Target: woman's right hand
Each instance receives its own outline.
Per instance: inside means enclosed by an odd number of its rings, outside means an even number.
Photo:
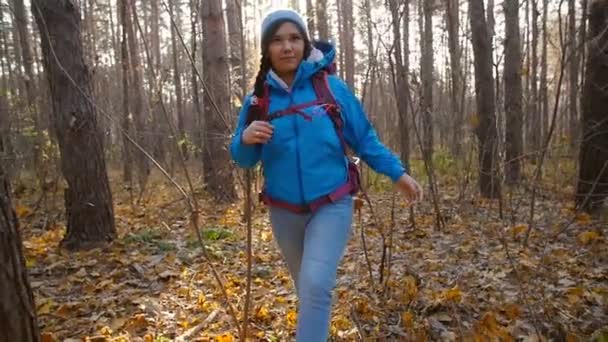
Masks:
[[[242,142],[247,145],[256,144],[263,144],[267,143],[272,136],[274,127],[269,123],[265,121],[254,121],[243,131],[242,138]]]

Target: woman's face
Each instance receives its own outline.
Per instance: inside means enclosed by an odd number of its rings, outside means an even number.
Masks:
[[[278,75],[287,75],[293,73],[295,73],[303,57],[305,46],[305,42],[304,38],[298,29],[296,25],[290,22],[286,22],[281,25],[270,39],[268,50],[271,63],[273,68]]]

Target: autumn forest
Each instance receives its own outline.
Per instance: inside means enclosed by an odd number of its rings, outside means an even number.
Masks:
[[[330,329],[331,341],[607,341],[608,333],[608,0],[0,0],[0,341],[295,341],[298,297],[270,226],[268,208],[257,200],[264,183],[262,166],[240,169],[231,158],[229,147],[246,94],[251,93],[260,67],[260,27],[263,16],[274,8],[289,7],[305,16],[311,38],[334,44],[336,72],[356,95],[382,142],[399,156],[424,189],[424,201],[411,205],[388,179],[361,162],[362,193],[355,198],[352,231],[334,289]]]

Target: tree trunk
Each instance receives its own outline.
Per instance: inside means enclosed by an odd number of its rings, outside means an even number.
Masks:
[[[339,64],[338,70],[338,74],[340,78],[344,78],[345,70],[345,53],[346,47],[345,28],[343,8],[342,1],[337,1],[337,8],[338,14],[337,19],[338,33],[338,37],[340,45],[338,50]]]
[[[123,26],[127,34],[130,62],[130,67],[132,83],[131,85],[133,100],[133,108],[132,115],[135,126],[136,140],[140,146],[145,147],[144,129],[147,116],[145,111],[144,98],[145,97],[142,80],[142,68],[137,40],[133,26],[132,15],[133,11],[131,5],[133,0],[122,0],[122,6],[124,6]],[[150,171],[150,166],[146,156],[140,151],[134,151],[134,157],[136,161],[138,181],[141,190],[145,187]]]
[[[7,75],[11,74],[10,73],[10,66],[8,62],[8,45],[6,36],[7,34],[6,30],[0,30],[0,52],[4,58],[0,58],[0,66],[1,74],[0,81],[2,82],[0,85],[2,93],[5,95],[9,88],[8,79]],[[4,10],[2,6],[0,6],[0,22],[4,23]]]
[[[242,29],[240,9],[240,1],[236,0],[227,0],[227,9],[226,16],[228,23],[229,42],[230,52],[230,65],[232,70],[233,82],[233,89],[239,98],[243,98],[246,94],[242,92],[241,81],[244,77],[243,70],[241,70],[241,54],[242,46],[241,48],[242,33],[243,35]]]
[[[3,163],[0,163],[0,252],[0,266],[3,271],[0,274],[0,341],[18,341],[23,342],[40,341],[35,302],[28,278],[21,238],[17,218],[13,210],[11,202],[11,193],[7,175],[3,169]],[[2,140],[3,136],[0,136],[0,157],[3,151]]]
[[[538,110],[538,59],[538,38],[539,34],[538,29],[538,14],[539,16],[537,0],[532,0],[532,31],[531,60],[531,94],[528,105],[528,114],[530,118],[530,130],[529,132],[530,142],[529,146],[534,154],[533,160],[536,162],[541,153],[540,148],[541,148],[540,125],[540,114]]]
[[[576,146],[576,141],[578,137],[578,75],[579,62],[578,57],[579,45],[578,47],[576,36],[576,19],[575,0],[568,0],[568,46],[570,47],[569,62],[569,97],[570,139],[573,147]]]
[[[459,41],[459,0],[446,0],[447,5],[446,14],[448,34],[448,41],[450,56],[450,64],[452,84],[451,91],[451,98],[452,114],[455,122],[453,130],[452,143],[451,141],[452,152],[454,156],[461,156],[462,152],[463,136],[462,129],[464,118],[464,110],[463,106],[464,92],[464,82],[461,62],[462,56],[462,52]]]
[[[593,212],[602,207],[602,203],[608,196],[608,117],[606,113],[608,106],[608,70],[606,66],[606,57],[608,53],[608,33],[606,29],[608,25],[608,0],[595,0],[590,4],[587,42],[589,42],[585,81],[582,99],[582,139],[579,155],[579,174],[576,201],[577,207],[589,212]]]
[[[540,87],[539,91],[541,114],[541,129],[539,132],[542,141],[545,141],[549,131],[549,110],[547,74],[548,74],[547,54],[548,42],[547,22],[548,18],[548,0],[543,0],[542,31],[543,29],[541,52],[541,64]]]
[[[432,18],[432,4],[430,0],[422,0],[423,4],[423,12],[424,26],[422,34],[423,36],[421,40],[422,45],[421,74],[422,89],[421,110],[423,122],[423,130],[424,148],[428,156],[432,156],[434,147],[433,128],[433,86],[434,82],[433,73],[434,60],[433,43]]]
[[[316,18],[317,26],[319,33],[319,39],[324,40],[328,40],[329,38],[328,18],[327,15],[327,0],[316,0]]]
[[[126,13],[126,5],[125,0],[117,0],[117,5],[120,9],[119,14],[121,24],[121,55],[122,77],[122,108],[121,127],[125,134],[130,135],[131,133],[129,102],[129,89],[130,91],[129,82],[130,76],[129,67],[129,60],[127,42],[127,31],[125,25],[124,25]],[[134,150],[130,142],[123,134],[122,138],[123,146],[122,144],[123,182],[126,184],[131,184],[132,180],[132,153]]]
[[[186,136],[185,131],[184,113],[181,76],[179,51],[182,51],[178,47],[176,28],[171,24],[171,41],[173,65],[174,72],[173,73],[176,100],[177,118],[177,127],[179,136],[178,139],[178,144],[181,144],[181,152],[187,160],[187,145],[185,141]],[[180,28],[181,18],[181,10],[174,11],[173,1],[168,2],[170,14],[174,21],[176,26]]]
[[[111,194],[106,169],[101,135],[97,127],[96,111],[90,100],[92,95],[90,75],[84,60],[80,35],[80,21],[79,12],[75,4],[68,0],[33,0],[34,15],[41,34],[41,41],[43,60],[51,91],[52,105],[51,119],[57,136],[61,158],[61,168],[68,186],[64,194],[67,222],[67,233],[61,245],[69,249],[83,249],[95,247],[112,240],[116,237]]]
[[[506,152],[505,159],[505,173],[507,183],[513,185],[520,181],[521,177],[521,157],[523,153],[523,143],[522,139],[523,127],[523,121],[522,100],[523,94],[521,74],[522,66],[522,56],[520,40],[519,13],[519,0],[505,0],[504,5],[505,17],[506,35],[504,44],[505,48],[504,78],[505,96],[506,131],[505,134]]]
[[[191,73],[192,99],[194,108],[195,124],[195,132],[193,135],[193,142],[196,149],[198,151],[196,157],[201,159],[201,152],[203,147],[202,136],[201,132],[203,128],[201,124],[202,115],[201,100],[200,102],[198,80],[196,72],[196,64],[191,64]],[[200,1],[190,0],[191,18],[191,31],[192,35],[191,44],[191,56],[193,61],[196,61],[198,34],[197,30],[199,2]]]
[[[581,75],[580,84],[580,88],[582,91],[585,80],[584,79],[585,72],[584,68],[586,60],[586,48],[587,28],[588,6],[588,0],[581,0],[581,8],[582,14],[581,23],[579,31],[579,47],[581,52],[579,60],[579,65],[580,63],[579,70]]]
[[[208,96],[209,101],[205,101],[206,130],[204,155],[205,179],[209,192],[219,201],[231,201],[236,198],[236,194],[229,153],[225,145],[225,139],[217,138],[226,133],[227,128],[222,118],[229,112],[228,69],[227,58],[227,49],[225,38],[224,19],[222,13],[222,0],[217,0],[202,1],[202,15],[204,39],[203,44],[204,56],[205,80],[210,89]],[[211,99],[215,101],[221,113],[218,113],[212,104]]]
[[[23,82],[25,90],[25,94],[27,102],[24,107],[25,110],[33,120],[36,135],[33,140],[33,152],[32,157],[34,169],[37,173],[41,172],[41,142],[42,132],[39,115],[36,106],[35,86],[33,68],[33,62],[30,44],[30,34],[28,28],[29,25],[23,0],[13,0],[13,10],[15,18],[15,22],[18,33],[20,46],[20,50],[15,47],[20,53],[24,71],[24,75]],[[39,177],[43,176],[39,173]]]
[[[158,96],[153,96],[151,101],[153,110],[152,117],[153,124],[152,125],[158,137],[154,142],[154,157],[158,160],[164,162],[166,158],[166,153],[167,137],[169,136],[168,127],[161,103],[163,99]],[[159,0],[151,0],[151,24],[151,50],[154,68],[157,72],[155,74],[158,79],[154,81],[161,83],[162,75],[162,63],[160,45],[160,29]]]
[[[497,135],[495,113],[495,97],[493,73],[493,60],[488,27],[485,20],[483,0],[469,0],[469,10],[475,70],[475,88],[477,108],[479,123],[475,130],[479,143],[479,181],[481,196],[488,198],[498,198],[500,191],[500,184],[496,175],[497,153]]]
[[[342,7],[342,18],[344,38],[344,65],[345,79],[350,88],[354,90],[355,84],[355,60],[354,37],[353,12],[353,0],[344,0]],[[395,25],[399,26],[398,20]]]
[[[408,83],[406,70],[404,64],[404,60],[402,56],[402,51],[401,23],[399,9],[399,4],[397,0],[389,0],[389,7],[392,17],[392,21],[394,44],[393,48],[395,61],[395,79],[393,80],[395,97],[397,103],[399,122],[399,131],[401,158],[405,164],[409,164],[409,151],[408,108]],[[408,13],[409,11],[409,1],[406,1],[405,6]],[[407,17],[407,13],[403,16]]]
[[[306,0],[307,25],[308,27],[309,33],[312,40],[315,36],[316,38],[315,16],[315,9],[312,0]]]

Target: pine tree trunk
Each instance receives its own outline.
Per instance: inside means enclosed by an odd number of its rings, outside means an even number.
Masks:
[[[307,24],[309,32],[312,40],[316,35],[315,16],[315,9],[312,0],[306,0],[306,6]]]
[[[428,156],[432,156],[434,147],[433,111],[433,87],[434,83],[433,72],[434,61],[433,42],[432,19],[432,5],[430,0],[422,0],[423,4],[422,8],[423,12],[423,22],[424,22],[421,42],[422,42],[421,76],[422,88],[421,110],[423,122],[423,130],[424,148]]]
[[[531,94],[528,105],[528,114],[530,117],[530,129],[529,133],[530,141],[530,147],[534,155],[533,159],[535,163],[540,155],[541,142],[540,131],[540,114],[538,110],[538,59],[538,38],[539,34],[538,25],[538,14],[539,16],[537,0],[532,0],[532,30],[531,59]]]
[[[489,30],[485,20],[483,0],[469,0],[469,8],[472,42],[474,55],[475,75],[475,91],[479,124],[475,130],[479,143],[479,181],[481,196],[488,198],[498,198],[500,191],[500,184],[496,175],[497,155],[497,136],[495,112],[495,98],[492,55]]]
[[[519,0],[505,0],[504,4],[506,32],[505,43],[505,54],[504,75],[506,124],[505,141],[506,145],[505,166],[506,183],[513,185],[520,181],[521,177],[521,162],[520,158],[523,153],[523,143],[522,139],[523,127],[523,119],[522,102],[523,94],[521,74],[522,66],[522,56],[520,40],[519,13]]]
[[[547,24],[548,16],[548,0],[543,0],[542,31],[543,29],[541,52],[541,65],[540,86],[539,93],[541,113],[541,129],[539,132],[542,141],[546,140],[549,130],[549,109],[547,76],[548,72],[547,56],[548,40]]]
[[[230,64],[232,72],[231,75],[234,77],[233,82],[233,90],[237,93],[239,98],[243,98],[246,94],[242,93],[241,81],[244,77],[243,70],[241,70],[241,45],[242,35],[241,26],[242,28],[241,20],[240,9],[238,0],[227,0],[227,9],[226,16],[228,23],[229,42],[230,54]]]
[[[579,155],[579,175],[577,189],[576,203],[578,207],[589,212],[593,212],[602,207],[602,203],[608,196],[608,116],[606,110],[608,106],[608,70],[606,66],[606,57],[608,53],[608,13],[608,0],[596,0],[591,2],[589,12],[588,34],[587,38],[588,44],[588,53],[585,76],[585,82],[582,99],[582,139]]]
[[[504,69],[505,95],[505,110],[506,120],[505,143],[506,147],[505,162],[505,170],[506,180],[508,184],[516,184],[521,178],[521,162],[520,158],[523,153],[523,143],[522,139],[523,121],[522,100],[523,96],[523,92],[521,80],[522,58],[519,28],[519,0],[505,0],[504,6],[506,35],[505,40],[505,65]]]
[[[11,204],[11,193],[7,175],[3,169],[3,163],[0,163],[0,252],[0,269],[4,270],[0,274],[0,341],[36,342],[40,340],[34,297],[29,282],[23,252],[22,242],[17,219]],[[0,136],[0,157],[2,154],[3,148],[2,144],[3,136]]]
[[[575,0],[568,0],[568,46],[570,47],[569,60],[569,103],[570,133],[570,138],[573,146],[575,146],[578,135],[578,72],[579,62],[578,57],[579,45],[578,47],[576,36],[576,19]]]
[[[127,33],[124,16],[126,15],[126,0],[117,0],[117,6],[120,10],[118,12],[121,25],[121,63],[122,71],[121,75],[122,79],[122,109],[121,126],[124,133],[130,136],[131,132],[129,103],[130,93],[129,81],[130,79],[128,48],[127,37]],[[122,139],[122,146],[123,180],[124,184],[131,184],[132,180],[132,154],[134,150],[130,142],[123,134]]]
[[[181,152],[187,160],[187,145],[185,141],[186,136],[185,129],[183,99],[182,88],[179,51],[182,51],[177,45],[181,46],[178,42],[177,33],[175,27],[171,24],[171,42],[173,65],[174,70],[173,75],[175,91],[177,115],[177,127],[179,136],[178,143],[181,143]],[[174,20],[175,24],[179,29],[181,26],[181,11],[174,11],[173,1],[168,1],[170,15]]]
[[[395,79],[393,80],[395,96],[397,103],[399,123],[399,131],[401,158],[405,164],[409,163],[409,152],[408,107],[408,83],[406,70],[404,64],[404,60],[402,56],[402,51],[401,23],[399,9],[399,4],[397,0],[388,0],[389,7],[392,17],[392,22],[394,42],[395,75]],[[405,1],[406,11],[409,11],[409,1]]]
[[[329,38],[328,18],[327,15],[327,0],[316,0],[316,16],[317,28],[319,32],[319,38],[322,40],[328,40]]]
[[[192,99],[194,108],[195,126],[195,132],[193,135],[193,141],[197,151],[196,158],[201,160],[201,152],[203,147],[202,136],[201,132],[203,128],[201,124],[202,115],[203,116],[199,94],[199,86],[196,71],[196,65],[191,65],[191,75]],[[193,61],[197,61],[197,49],[198,47],[197,42],[199,38],[197,30],[198,18],[199,1],[190,0],[191,18],[191,32],[192,36],[191,43],[191,56]]]
[[[451,81],[451,102],[452,114],[455,122],[452,136],[451,149],[454,156],[461,156],[462,152],[463,136],[462,129],[464,118],[463,97],[464,99],[464,83],[461,60],[462,58],[462,53],[459,41],[459,1],[455,0],[447,0],[446,19],[446,24],[448,31],[448,41],[450,56]]]
[[[131,86],[133,99],[133,109],[132,113],[135,126],[136,140],[140,146],[146,147],[144,131],[145,129],[145,123],[147,116],[144,100],[145,95],[142,80],[142,68],[139,49],[132,19],[134,0],[123,0],[122,5],[124,7],[123,26],[127,34],[130,63],[130,73],[132,82]],[[146,156],[142,152],[137,150],[133,155],[136,162],[138,182],[141,190],[144,188],[150,173],[150,166]]]
[[[225,145],[225,139],[216,138],[226,133],[227,128],[221,116],[226,118],[229,111],[228,69],[227,58],[227,48],[225,38],[224,19],[222,13],[222,0],[217,0],[202,1],[202,15],[204,39],[203,43],[205,79],[210,91],[207,98],[215,101],[221,113],[217,112],[210,100],[205,102],[206,129],[204,154],[205,180],[209,191],[218,201],[233,201],[236,197],[234,185],[234,179],[229,154]]]
[[[79,12],[75,4],[69,0],[33,0],[33,7],[41,11],[34,10],[34,15],[42,37],[41,41],[44,64],[51,91],[52,104],[51,121],[55,128],[61,156],[61,168],[68,186],[64,194],[67,222],[67,233],[61,245],[69,249],[85,249],[98,246],[116,238],[112,201],[103,150],[102,138],[97,126],[97,117],[95,108],[89,100],[92,96],[90,75],[84,60],[80,35],[80,21]]]
[[[346,45],[344,15],[343,10],[343,6],[341,1],[337,1],[337,9],[338,13],[337,20],[339,42],[340,44],[338,51],[338,57],[339,63],[338,70],[338,74],[340,78],[344,78],[345,72],[345,55]]]
[[[166,159],[166,155],[167,137],[170,135],[167,122],[162,108],[162,100],[161,95],[152,96],[152,126],[158,137],[154,142],[154,157],[158,160],[164,163]],[[161,65],[162,65],[160,42],[160,27],[159,0],[150,0],[151,8],[150,18],[151,36],[151,52],[156,76],[158,79],[154,82],[159,82],[163,78]]]
[[[37,173],[41,171],[41,144],[42,130],[36,104],[35,88],[33,68],[33,62],[30,44],[30,34],[28,28],[29,25],[23,0],[13,0],[13,11],[15,18],[16,28],[18,32],[20,49],[16,49],[20,52],[24,73],[23,81],[25,92],[25,98],[27,102],[24,107],[25,110],[33,120],[36,135],[33,140],[32,159],[34,169]]]
[[[355,60],[354,37],[353,12],[353,0],[344,0],[342,10],[343,15],[341,15],[344,28],[343,30],[344,36],[344,63],[345,79],[350,88],[354,90],[355,84]]]

